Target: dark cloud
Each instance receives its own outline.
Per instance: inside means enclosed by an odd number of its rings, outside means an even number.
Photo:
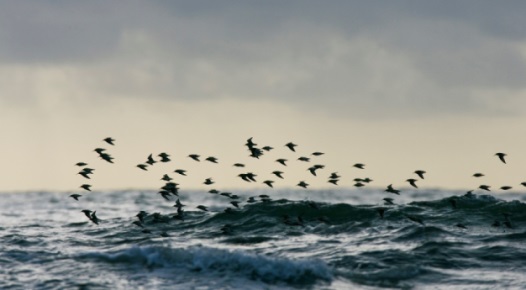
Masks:
[[[213,98],[252,99],[267,99],[296,106],[355,116],[396,116],[499,113],[494,104],[502,101],[503,95],[491,94],[492,90],[513,92],[508,98],[516,98],[515,92],[523,90],[526,65],[521,45],[525,38],[526,18],[521,14],[526,5],[523,1],[450,1],[444,2],[398,1],[130,1],[126,3],[101,1],[13,1],[0,3],[0,59],[4,63],[28,65],[37,64],[74,66],[81,88],[98,91],[100,96],[153,97],[191,101]],[[481,97],[476,94],[481,91],[490,92]]]

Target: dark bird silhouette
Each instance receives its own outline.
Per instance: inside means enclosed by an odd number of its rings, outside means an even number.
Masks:
[[[261,148],[266,151],[270,151],[274,149],[273,147],[269,146],[265,146]]]
[[[91,212],[93,211],[85,209],[80,211],[83,212],[86,216],[87,217],[89,218],[87,219],[91,219]]]
[[[499,189],[504,190],[509,190],[513,188],[510,186],[503,186]]]
[[[341,176],[338,175],[337,172],[333,172],[329,177],[329,179],[339,179]]]
[[[419,187],[417,186],[416,183],[417,180],[415,179],[408,179],[406,180],[412,187],[417,188]]]
[[[364,184],[360,182],[356,182],[354,185],[354,186],[359,188],[364,186]]]
[[[158,192],[165,200],[169,201],[170,199],[171,192],[170,192],[166,190],[162,190]]]
[[[237,167],[245,167],[245,165],[241,163],[236,163],[232,166]]]
[[[393,184],[390,184],[385,191],[391,193],[395,194],[400,195],[400,191],[393,188],[392,185]]]
[[[285,145],[285,146],[289,148],[291,151],[295,152],[295,147],[298,145],[291,142],[290,142]]]
[[[168,157],[170,157],[170,155],[164,152],[161,153],[157,155],[160,157],[161,157],[161,158],[160,162],[167,163],[165,162],[169,162],[172,160]]]
[[[281,171],[274,171],[271,173],[277,176],[277,177],[283,179],[283,175],[282,177],[283,172]]]
[[[237,175],[243,180],[247,182],[251,182],[251,181],[248,177],[246,173],[242,173]]]
[[[198,162],[200,161],[200,155],[196,154],[191,154],[187,156],[194,160]]]
[[[274,181],[270,180],[265,180],[263,183],[267,185],[272,188],[273,188],[273,185]]]
[[[99,154],[101,154],[105,151],[107,150],[104,148],[95,148],[94,151]]]
[[[302,157],[304,156],[298,158],[299,161],[308,162],[310,161],[310,158],[306,157]]]
[[[312,155],[315,156],[320,156],[325,154],[321,152],[320,152],[313,152]]]
[[[418,175],[421,179],[424,179],[424,174],[427,172],[423,170],[417,170],[413,172]]]
[[[277,162],[285,166],[286,166],[286,163],[287,159],[277,159],[276,162]]]
[[[174,179],[172,178],[166,174],[165,173],[161,179],[161,180],[165,181],[170,181]]]
[[[211,156],[209,157],[208,157],[204,160],[214,163],[218,163],[217,161],[219,160],[215,157]]]
[[[208,208],[206,206],[202,205],[198,205],[197,208],[203,211],[208,211]]]
[[[115,139],[112,138],[112,137],[108,137],[102,140],[113,146],[114,144]]]
[[[150,165],[152,165],[157,162],[153,159],[153,157],[151,153],[148,157],[146,162],[144,162]]]
[[[373,180],[368,177],[367,177],[362,180],[362,181],[366,183],[369,183],[373,181]]]
[[[526,182],[521,182],[521,185],[526,187]]]
[[[247,143],[245,144],[248,148],[252,148],[258,145],[252,141],[253,137],[249,137],[251,138],[247,139]]]
[[[212,189],[208,191],[209,193],[214,194],[218,194],[219,192],[219,191],[215,189]]]
[[[256,179],[255,178],[257,175],[251,172],[247,172],[249,173],[246,173],[247,178],[252,181],[255,182],[256,182]]]
[[[76,173],[82,176],[87,179],[90,179],[89,174],[91,174],[84,171],[79,171],[81,172]]]
[[[74,165],[81,167],[88,165],[88,164],[83,162],[79,162]]]
[[[100,220],[96,215],[96,211],[94,211],[91,213],[91,217],[90,220],[97,225],[99,225]]]
[[[175,170],[174,171],[174,172],[184,176],[186,176],[186,170],[182,169],[177,169]]]
[[[83,184],[79,187],[82,188],[88,191],[91,191],[90,187],[92,186],[88,184]]]
[[[479,188],[480,189],[488,191],[490,191],[490,186],[488,185],[480,185]]]
[[[253,148],[249,148],[250,154],[251,152],[250,157],[251,157],[259,159],[259,157],[263,155],[263,151],[261,149],[254,147]]]
[[[502,161],[502,162],[506,164],[505,157],[506,156],[508,155],[504,153],[499,153],[501,152],[494,154],[499,157],[498,158]]]
[[[204,183],[205,185],[209,185],[214,184],[214,180],[213,182],[212,178],[208,178],[206,179],[205,179]]]
[[[137,167],[145,171],[147,171],[147,166],[149,165],[143,164],[138,164]]]
[[[316,170],[317,170],[320,168],[313,166],[311,167],[310,167],[307,169],[312,175],[317,176],[316,174]]]
[[[83,195],[77,194],[72,194],[69,196],[78,201],[80,199],[77,199]]]
[[[303,181],[301,181],[296,185],[298,186],[306,189],[309,185],[309,184]]]
[[[474,175],[472,176],[477,178],[485,176],[484,174],[480,173],[479,173],[472,174]]]
[[[337,179],[330,179],[329,178],[328,183],[331,183],[335,185],[339,185],[337,184],[339,180]]]
[[[114,158],[110,155],[106,153],[103,153],[99,154],[99,157],[104,160],[110,163],[114,163],[113,160]]]
[[[383,198],[383,201],[384,199],[386,205],[394,205],[394,199],[392,198],[386,197],[388,198]]]
[[[364,169],[365,164],[359,163],[357,163],[353,165],[353,167],[361,169]]]

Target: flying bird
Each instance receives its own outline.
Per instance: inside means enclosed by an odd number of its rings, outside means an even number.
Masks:
[[[198,162],[201,161],[199,160],[200,156],[200,155],[196,154],[191,154],[187,156]]]
[[[301,181],[296,185],[298,186],[306,189],[309,185],[310,184],[305,183],[307,182]]]
[[[170,181],[174,179],[170,177],[166,174],[165,173],[161,179],[161,180],[165,181]]]
[[[394,199],[393,198],[387,197],[388,198],[383,198],[384,202],[385,200],[385,205],[394,205],[394,201],[393,203]]]
[[[412,187],[417,188],[419,187],[417,186],[416,183],[417,180],[415,179],[408,179],[406,180]]]
[[[91,191],[90,187],[93,185],[85,184],[83,184],[79,187],[82,188],[88,191]]]
[[[143,164],[139,164],[135,167],[137,167],[145,171],[147,171],[147,166],[149,165]]]
[[[266,151],[270,151],[274,149],[273,147],[269,146],[265,146],[261,148]]]
[[[321,152],[320,152],[313,152],[312,155],[315,156],[320,156],[325,154]]]
[[[308,162],[310,161],[310,158],[306,157],[302,157],[304,156],[298,158],[299,161]]]
[[[175,170],[174,171],[174,172],[184,176],[186,176],[186,170],[182,169],[177,169]]]
[[[217,161],[219,160],[215,157],[211,156],[209,157],[208,157],[204,160],[214,163],[218,163]]]
[[[472,176],[477,178],[485,176],[484,174],[480,173],[479,173],[472,174],[474,175]]]
[[[151,153],[148,157],[146,162],[144,162],[150,165],[152,165],[157,162],[153,159],[153,157]]]
[[[339,180],[337,179],[331,179],[327,181],[329,182],[327,183],[331,183],[335,185],[339,185],[337,184]]]
[[[241,167],[239,168],[245,167],[245,165],[241,163],[236,163],[232,166],[237,167]]]
[[[276,162],[277,162],[285,166],[286,166],[286,163],[287,159],[277,159]]]
[[[281,171],[274,171],[271,173],[277,176],[277,177],[283,179],[283,175],[282,177],[283,172]]]
[[[79,162],[74,165],[81,167],[88,165],[88,164],[83,162]]]
[[[510,186],[503,186],[499,189],[504,190],[509,190],[513,188]]]
[[[273,188],[273,185],[274,181],[270,180],[265,180],[263,183],[267,185],[272,188]]]
[[[353,165],[353,167],[361,169],[364,169],[365,164],[359,163],[357,163]]]
[[[393,184],[390,184],[385,191],[391,193],[395,194],[400,195],[400,191],[393,188],[392,185]]]
[[[480,185],[479,188],[480,189],[488,191],[490,191],[490,186],[488,185]]]
[[[161,157],[160,163],[161,162],[165,163],[171,161],[169,154],[168,154],[164,152],[161,153],[157,155],[160,157]]]
[[[213,182],[212,178],[206,178],[204,183],[205,185],[209,185],[214,184],[214,180]]]
[[[102,140],[104,141],[111,145],[115,145],[114,144],[113,142],[116,140],[111,137],[108,137]]]
[[[413,172],[418,175],[421,179],[424,179],[424,174],[427,172],[423,170],[417,170]]]
[[[502,162],[506,164],[505,157],[506,156],[508,155],[504,153],[499,153],[501,152],[494,154],[499,157],[498,158],[502,161]]]
[[[295,147],[298,146],[298,145],[291,142],[288,143],[284,145],[289,148],[291,151],[295,152]]]
[[[69,196],[78,201],[80,199],[77,199],[83,195],[77,194],[72,194]]]

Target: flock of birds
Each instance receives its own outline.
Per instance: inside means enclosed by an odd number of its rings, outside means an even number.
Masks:
[[[169,218],[181,220],[185,219],[184,205],[179,198],[179,184],[174,182],[168,174],[164,174],[161,178],[165,183],[158,192],[164,200],[171,201],[174,196],[176,198],[174,206],[178,211]],[[146,226],[147,220],[153,222],[168,222],[167,217],[157,213],[149,214],[143,210],[136,215],[137,219],[132,223],[140,228],[145,233],[152,233]],[[233,207],[228,207],[223,211],[230,213],[240,208],[242,202],[240,196],[227,192],[221,192],[215,189],[210,189],[209,193],[224,196],[229,199],[230,203]],[[160,158],[156,161],[153,154],[149,155],[144,163],[137,164],[136,167],[141,170],[146,171],[157,162],[166,163],[171,161],[169,154],[162,152],[156,156]],[[250,137],[245,144],[249,152],[249,156],[258,159],[265,153],[274,149],[270,146],[259,147]],[[82,169],[77,174],[89,180],[95,169],[91,168],[84,161],[74,164]],[[425,179],[426,170],[415,170],[414,174],[420,179],[410,178],[405,181],[414,188],[418,188],[417,181]],[[114,159],[105,148],[95,148],[94,150],[101,159],[112,164]],[[294,226],[303,226],[304,222],[300,215],[295,220],[285,214],[282,220],[284,224]],[[98,225],[100,221],[95,210],[85,209],[81,211],[92,223]],[[492,226],[497,227],[504,226],[512,228],[509,214],[503,212],[504,220],[495,220]],[[202,159],[199,154],[191,154],[187,156],[196,162],[205,161],[218,164],[218,158],[211,156]],[[257,182],[257,175],[251,172],[237,174],[240,179],[246,182]],[[370,177],[354,179],[354,186],[359,188],[365,186],[373,181]],[[302,156],[296,159],[309,164],[312,159],[325,154],[317,151],[309,154],[313,157]],[[306,169],[314,176],[318,176],[317,170],[324,169],[326,165],[314,164]],[[328,182],[337,186],[341,176],[336,172],[332,172],[328,177]],[[404,214],[409,220],[424,225],[424,221],[419,216]],[[396,195],[400,195],[401,191],[395,188],[391,184],[386,187],[385,192]],[[271,173],[278,179],[284,179],[284,171],[276,170]],[[383,220],[387,208],[382,206],[375,209]],[[506,154],[500,152],[495,154],[502,163],[506,164]],[[108,145],[115,146],[115,138],[108,137],[102,140]],[[284,145],[292,152],[296,152],[296,144],[290,142]],[[259,198],[259,202],[270,202],[271,198],[263,193]],[[394,199],[386,196],[383,200],[385,205],[394,205]],[[187,171],[183,169],[175,169],[173,172],[181,176],[187,176]],[[274,160],[282,166],[287,166],[288,159],[281,158]],[[227,224],[221,229],[223,233],[230,233],[233,225]],[[275,181],[269,179],[261,182],[273,189]],[[206,178],[203,183],[208,186],[215,184],[213,178]],[[91,191],[92,185],[85,183],[79,187],[86,191]],[[457,208],[457,199],[453,197],[448,200],[453,208]],[[302,180],[296,185],[305,189],[309,187],[308,183]],[[209,211],[208,206],[198,204],[197,209],[205,212]],[[478,189],[490,191],[490,185],[481,184]],[[250,197],[244,202],[251,203],[258,202],[257,197]],[[365,164],[357,163],[352,166],[358,169],[365,169]],[[83,195],[75,193],[69,196],[78,201]],[[242,168],[246,166],[242,163],[234,163],[233,167]],[[309,206],[317,210],[318,205],[310,200]],[[464,194],[468,198],[473,197],[473,189]],[[501,186],[500,190],[510,190],[512,186]],[[478,172],[472,175],[477,178],[485,176]],[[459,223],[455,225],[460,228],[466,228],[465,224]],[[327,218],[320,216],[319,221],[328,222]],[[165,231],[159,234],[164,237],[169,236]],[[520,184],[526,187],[526,181]]]

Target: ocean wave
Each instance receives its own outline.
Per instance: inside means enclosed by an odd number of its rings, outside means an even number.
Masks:
[[[297,260],[259,255],[236,250],[234,251],[205,247],[172,248],[163,246],[135,246],[130,248],[115,251],[103,252],[91,252],[80,254],[75,257],[80,260],[93,259],[108,263],[122,263],[154,269],[184,269],[194,272],[207,272],[211,274],[221,274],[227,271],[232,272],[236,275],[242,275],[248,279],[260,281],[271,284],[278,283],[301,284],[311,284],[321,281],[332,281],[332,271],[323,261],[314,259]]]

